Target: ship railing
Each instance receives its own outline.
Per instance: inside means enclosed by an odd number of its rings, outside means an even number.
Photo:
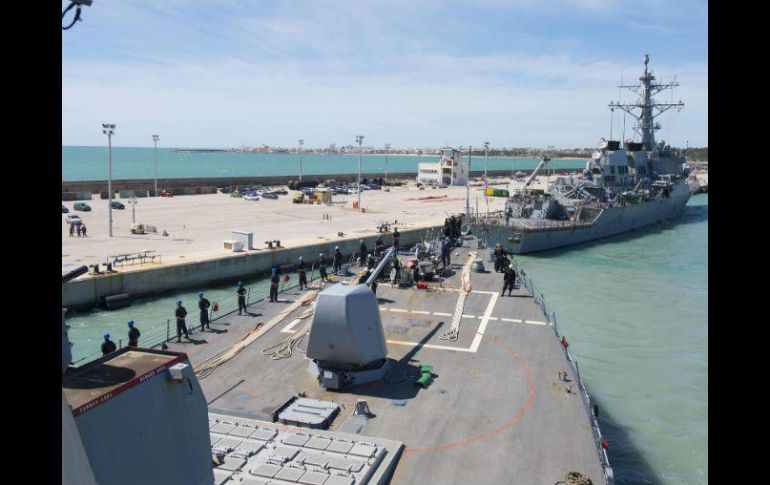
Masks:
[[[176,339],[176,318],[167,318],[165,322],[147,326],[148,330],[142,332],[138,342],[139,348],[152,348],[161,347],[172,340]],[[213,323],[238,312],[237,296],[233,295],[232,299],[228,298],[228,303],[213,302],[209,310],[209,322]],[[269,294],[269,285],[254,290],[247,288],[246,304],[247,308],[252,305],[268,298]],[[193,336],[200,327],[197,311],[189,311],[186,320],[186,325],[189,335]],[[72,362],[72,365],[87,363],[101,356],[101,350],[99,349],[84,356]],[[308,284],[316,279],[315,264],[314,262],[309,273]],[[286,283],[279,290],[279,294],[294,288],[299,285]],[[119,338],[117,343],[118,349],[122,348],[124,343],[128,344],[127,339]],[[213,303],[218,303],[218,312],[213,312]]]
[[[580,374],[579,364],[572,356],[567,346],[562,344],[561,340],[564,336],[559,328],[555,311],[549,311],[543,292],[538,290],[529,276],[525,275],[519,279],[533,298],[535,303],[542,311],[547,324],[553,328],[555,337],[559,340],[566,359],[571,367],[583,402],[590,421],[596,448],[598,452],[606,485],[612,485],[614,481],[614,475],[610,465],[606,450],[603,445],[603,437],[599,426],[597,414],[594,410],[590,396]],[[513,264],[519,275],[519,262],[514,259]]]

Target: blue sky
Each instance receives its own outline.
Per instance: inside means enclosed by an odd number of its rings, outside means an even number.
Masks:
[[[493,146],[570,147],[592,146],[602,137],[621,136],[624,116],[616,112],[612,118],[607,103],[619,97],[618,83],[639,77],[645,52],[659,81],[678,80],[681,85],[672,96],[687,105],[679,114],[674,109],[660,116],[658,137],[680,147],[708,145],[708,4],[704,1],[537,0],[413,1],[305,1],[165,0],[159,2],[96,0],[82,11],[83,21],[62,34],[62,141],[64,145],[104,145],[101,122],[116,123],[115,146],[152,146],[151,133],[160,133],[160,146],[228,148],[249,145],[291,146],[304,137],[306,147],[353,144],[356,132],[365,134],[365,145],[404,147],[451,145],[480,146],[488,139]],[[672,100],[668,90],[657,97],[660,102]],[[632,137],[631,121],[626,119],[626,138]],[[630,102],[634,96],[626,91],[619,99]]]

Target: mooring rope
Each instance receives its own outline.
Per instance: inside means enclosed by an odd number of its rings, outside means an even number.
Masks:
[[[438,336],[442,340],[456,341],[459,337],[459,330],[463,312],[465,301],[468,295],[472,291],[471,280],[470,282],[471,267],[476,255],[474,250],[467,255],[468,259],[464,265],[461,276],[461,291],[459,295],[454,313],[452,319],[450,329]]]

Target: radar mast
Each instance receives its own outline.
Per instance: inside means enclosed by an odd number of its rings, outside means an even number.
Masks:
[[[659,115],[672,108],[682,109],[685,105],[681,100],[677,103],[657,103],[652,96],[667,89],[671,89],[680,85],[677,81],[664,84],[655,83],[655,77],[648,68],[649,56],[645,53],[644,62],[645,68],[643,76],[638,79],[642,82],[635,85],[622,85],[617,87],[628,89],[640,95],[635,103],[625,104],[611,102],[609,106],[611,110],[618,108],[626,112],[636,119],[634,130],[641,136],[643,149],[647,151],[653,151],[656,146],[655,142],[654,131],[660,129],[660,124],[654,121]],[[641,110],[639,114],[635,113],[637,109]]]

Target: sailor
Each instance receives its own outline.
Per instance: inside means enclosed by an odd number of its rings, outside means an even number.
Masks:
[[[384,244],[382,240],[382,236],[378,235],[375,241],[375,246],[374,253],[376,257],[380,257],[381,254],[383,249]]]
[[[396,255],[399,251],[399,242],[400,234],[398,231],[397,227],[394,227],[393,236],[393,246],[395,249]]]
[[[70,237],[74,237],[75,231],[75,225],[74,223],[70,223],[69,235]]]
[[[242,311],[248,313],[246,306],[246,296],[247,290],[243,287],[243,283],[240,281],[238,281],[238,288],[236,292],[238,301],[238,307],[239,315],[242,315]],[[272,270],[275,271],[275,269]]]
[[[307,279],[306,275],[307,265],[304,261],[302,256],[300,256],[298,261],[297,268],[299,280],[299,289],[307,288]]]
[[[270,302],[278,302],[278,290],[280,282],[280,278],[276,268],[273,268],[272,272],[270,290]]]
[[[81,237],[81,225],[77,223],[76,228],[77,237]]]
[[[318,262],[320,277],[323,281],[328,281],[328,276],[326,270],[326,265],[324,256],[323,252],[319,254]]]
[[[501,270],[505,270],[503,269],[507,267],[512,264],[511,263],[510,259],[508,257],[508,253],[504,248],[502,251],[502,255]]]
[[[494,251],[495,263],[494,267],[496,272],[501,272],[503,269],[502,263],[503,259],[503,250],[500,243],[496,243]]]
[[[128,335],[128,346],[134,347],[138,347],[138,340],[141,334],[139,330],[134,326],[134,321],[130,319],[127,323],[129,328]]]
[[[87,228],[86,228],[85,224],[81,224],[81,229],[83,237],[86,237]]]
[[[185,320],[187,313],[186,309],[182,305],[182,301],[177,299],[177,307],[175,313],[177,324],[177,334],[178,338],[177,342],[181,342],[181,333],[184,332],[186,338],[189,340],[189,336]]]
[[[205,327],[207,327],[211,330],[210,326],[209,317],[209,312],[208,310],[211,304],[209,300],[204,297],[204,292],[198,292],[199,299],[198,304],[200,312],[201,331],[204,331]]]
[[[103,338],[104,336],[104,341],[101,346],[101,349],[104,356],[110,353],[115,351],[117,348],[116,344],[110,340],[110,336],[109,333],[104,333]]]
[[[506,289],[508,290],[508,296],[512,296],[510,292],[514,289],[514,285],[516,276],[513,264],[511,264],[505,269],[503,278],[504,280],[504,284],[501,296],[504,296]]]
[[[363,239],[361,239],[360,242],[360,257],[361,265],[365,264],[367,254],[368,254],[367,248],[365,243]]]
[[[397,257],[393,257],[391,263],[390,281],[392,286],[400,281],[400,263]]]
[[[505,222],[507,226],[512,215],[512,210],[509,206],[505,211]]]
[[[368,270],[364,270],[366,271],[362,271],[359,273],[359,277],[358,284],[364,284],[368,278],[370,271]]]
[[[340,251],[339,246],[335,246],[335,252],[333,258],[333,268],[335,275],[339,273],[341,266],[343,258],[343,256],[341,252]]]
[[[367,269],[371,270],[374,269],[375,265],[375,260],[373,255],[371,254],[369,254],[366,259],[366,265]]]
[[[450,264],[450,256],[449,239],[450,238],[446,237],[441,240],[441,256],[442,264],[444,268],[448,268]]]

